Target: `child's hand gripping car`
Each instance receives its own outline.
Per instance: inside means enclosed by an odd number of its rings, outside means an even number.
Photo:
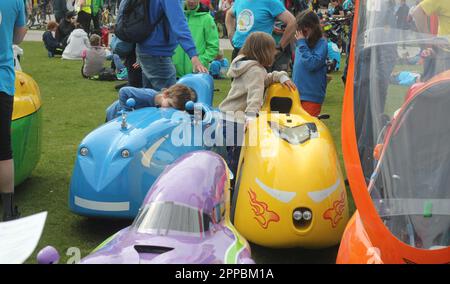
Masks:
[[[245,136],[246,145],[242,150],[234,195],[232,216],[234,225],[250,242],[269,247],[299,247],[316,248],[333,246],[339,242],[348,218],[348,207],[344,181],[332,137],[323,123],[305,112],[301,107],[298,93],[290,92],[279,84],[269,87],[266,100],[258,118],[249,123]]]
[[[223,263],[240,264],[252,264],[250,248],[247,242],[236,230],[230,222],[230,192],[229,171],[225,162],[220,156],[212,152],[204,151],[197,151],[183,156],[165,170],[154,184],[144,201],[137,217],[132,225],[120,231],[103,243],[90,255],[80,261],[85,264],[101,263],[116,264],[125,263],[130,264],[149,263],[168,264],[172,263],[195,264],[219,264]],[[47,246],[38,256],[39,263],[55,263],[58,257],[53,248]]]
[[[202,74],[184,76],[179,82],[188,86],[195,91],[198,98],[194,108],[199,107],[203,110],[194,114],[170,108],[162,108],[150,107],[129,112],[103,125],[92,132],[81,142],[71,182],[69,199],[70,209],[74,212],[81,215],[129,218],[134,218],[149,189],[160,174],[167,166],[184,154],[192,151],[212,148],[206,146],[202,138],[203,132],[211,132],[215,120],[212,115],[213,79],[208,75]]]
[[[41,141],[42,121],[41,100],[39,88],[34,80],[29,76],[19,71],[16,71],[16,79],[15,84],[16,92],[14,98],[14,102],[12,122],[12,145],[14,154],[15,174],[15,185],[19,185],[28,177],[36,166],[39,160],[41,151]]]

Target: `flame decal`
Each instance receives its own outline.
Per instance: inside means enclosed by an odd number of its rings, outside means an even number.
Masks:
[[[330,220],[331,222],[332,228],[335,228],[343,217],[344,216],[342,216],[345,210],[345,191],[342,191],[340,199],[333,202],[333,207],[328,209],[324,212],[323,217],[326,220]]]
[[[278,222],[280,219],[279,215],[273,211],[269,210],[267,204],[256,199],[257,197],[255,192],[251,189],[249,191],[250,200],[250,204],[255,215],[254,219],[258,222],[263,229],[267,229],[270,222]]]

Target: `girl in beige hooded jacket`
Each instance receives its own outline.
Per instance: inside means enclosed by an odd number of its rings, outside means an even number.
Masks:
[[[264,96],[265,88],[274,83],[280,83],[292,90],[295,90],[295,86],[288,76],[286,72],[276,72],[268,73],[265,68],[272,66],[275,58],[276,51],[275,42],[271,36],[262,32],[255,32],[249,36],[239,54],[233,61],[227,75],[233,79],[229,93],[219,106],[220,111],[227,114],[227,120],[233,120],[240,123],[245,122],[245,116],[253,116],[258,113],[264,102]]]
[[[260,110],[264,102],[264,98],[265,88],[269,86],[273,83],[281,83],[286,87],[292,90],[296,89],[295,84],[291,81],[286,72],[276,72],[268,73],[265,68],[273,65],[276,53],[276,45],[271,35],[261,32],[255,32],[249,36],[239,54],[233,61],[227,75],[233,79],[229,93],[219,106],[220,111],[224,113],[223,128],[223,135],[228,154],[227,161],[229,167],[232,172],[236,174],[243,137],[245,121],[255,116]],[[225,130],[232,126],[233,130]]]

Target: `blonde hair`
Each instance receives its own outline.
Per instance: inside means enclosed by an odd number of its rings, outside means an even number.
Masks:
[[[276,45],[274,40],[271,35],[263,32],[254,32],[249,35],[246,40],[239,54],[244,55],[247,59],[251,60],[255,60],[259,62],[262,66],[268,67],[273,65],[275,59],[276,49]]]

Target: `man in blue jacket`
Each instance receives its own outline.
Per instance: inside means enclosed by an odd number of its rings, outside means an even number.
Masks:
[[[149,9],[150,18],[154,23],[161,15],[165,15],[163,19],[155,28],[152,34],[143,42],[137,45],[137,49],[138,61],[141,66],[143,77],[143,82],[144,88],[150,88],[159,91],[164,88],[167,88],[176,83],[176,70],[172,61],[172,57],[177,46],[179,44],[190,58],[195,72],[207,73],[208,69],[203,66],[199,59],[195,44],[194,44],[180,0],[155,0],[150,2]]]
[[[12,157],[11,134],[11,124],[15,89],[14,88],[15,79],[13,49],[13,44],[20,44],[26,34],[25,21],[25,12],[23,0],[10,0],[6,1],[2,0],[0,3],[0,193],[3,203],[3,220],[6,221],[18,218],[19,215],[13,201],[14,191],[14,166]]]

